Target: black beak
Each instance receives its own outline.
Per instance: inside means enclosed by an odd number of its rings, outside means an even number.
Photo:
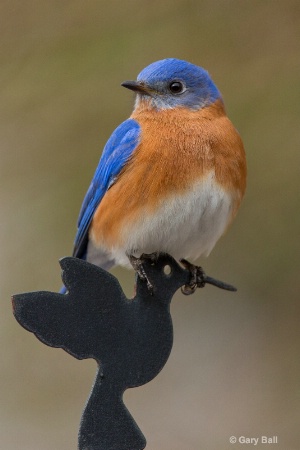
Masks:
[[[150,90],[145,84],[135,81],[126,81],[121,84],[121,86],[122,86],[133,91],[144,94],[145,95],[151,95]]]

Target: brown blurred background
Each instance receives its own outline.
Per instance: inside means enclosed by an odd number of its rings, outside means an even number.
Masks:
[[[92,360],[77,361],[62,350],[48,348],[19,326],[12,316],[10,298],[12,293],[36,290],[58,290],[61,283],[58,259],[71,253],[77,217],[81,203],[105,143],[113,129],[131,114],[133,96],[119,85],[123,80],[135,78],[141,69],[153,61],[167,57],[186,59],[208,69],[223,94],[228,114],[242,135],[247,152],[249,175],[247,195],[235,223],[207,260],[200,261],[208,273],[238,286],[238,294],[232,294],[209,287],[190,298],[177,294],[172,303],[175,334],[174,348],[166,367],[156,379],[143,387],[126,392],[124,400],[147,438],[149,450],[220,450],[246,447],[241,444],[230,445],[229,436],[278,436],[278,444],[255,446],[277,450],[298,450],[300,440],[300,362],[299,292],[300,218],[300,2],[289,0],[163,0],[110,0],[30,0],[22,1],[2,0],[0,7],[0,34],[1,244],[1,315],[0,448],[7,450],[70,450],[76,448],[80,415],[94,378],[96,365]],[[127,293],[132,292],[133,272],[114,269]]]

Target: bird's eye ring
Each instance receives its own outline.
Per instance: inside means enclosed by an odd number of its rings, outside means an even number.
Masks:
[[[183,92],[184,90],[184,85],[179,81],[172,81],[169,86],[169,90],[174,94],[179,94]]]

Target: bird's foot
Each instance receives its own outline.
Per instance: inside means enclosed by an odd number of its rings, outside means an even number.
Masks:
[[[190,274],[190,278],[189,282],[182,286],[181,290],[184,295],[190,295],[194,293],[197,288],[203,288],[206,284],[210,284],[222,289],[234,292],[234,291],[238,290],[233,286],[216,279],[206,275],[202,267],[195,265],[184,259],[179,260],[184,267]]]
[[[157,251],[156,253],[148,254],[143,254],[139,257],[136,257],[132,255],[128,255],[129,260],[133,268],[141,280],[146,282],[148,291],[152,294],[153,294],[153,286],[147,275],[143,264],[145,260],[149,260],[153,263],[157,262],[157,261],[159,254]]]
[[[184,259],[180,259],[181,264],[190,272],[190,279],[188,283],[181,287],[181,290],[184,295],[190,295],[194,293],[197,288],[203,288],[205,285],[206,280],[206,276],[204,271],[201,266],[197,266]]]

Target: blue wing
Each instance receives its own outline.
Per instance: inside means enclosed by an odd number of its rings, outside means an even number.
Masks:
[[[109,187],[114,183],[118,175],[128,160],[139,143],[140,133],[140,126],[134,119],[128,119],[116,128],[107,142],[105,146],[97,168],[82,205],[78,220],[78,230],[75,238],[73,256],[80,258],[85,258],[86,250],[88,239],[88,230],[95,211]]]

